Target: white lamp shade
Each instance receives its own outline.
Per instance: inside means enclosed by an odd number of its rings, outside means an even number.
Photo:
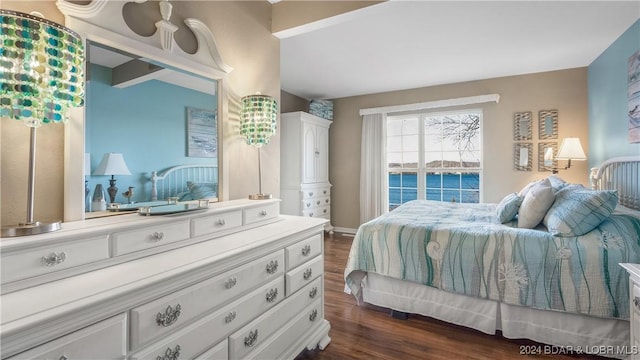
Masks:
[[[131,174],[127,166],[121,153],[108,153],[104,155],[104,156],[100,164],[93,173],[95,175],[131,175]]]
[[[586,160],[586,156],[581,145],[579,138],[565,138],[562,142],[556,158],[558,160]]]

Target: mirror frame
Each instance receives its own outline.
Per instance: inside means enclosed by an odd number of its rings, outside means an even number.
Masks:
[[[219,202],[228,199],[228,168],[229,160],[225,150],[225,127],[229,113],[227,82],[227,74],[233,69],[222,61],[213,34],[206,25],[197,19],[187,18],[183,21],[196,37],[197,49],[192,55],[181,50],[173,38],[173,33],[179,28],[169,21],[171,15],[172,5],[166,0],[158,2],[163,19],[156,23],[157,30],[152,36],[144,37],[132,31],[126,23],[123,16],[124,6],[133,0],[123,1],[95,0],[86,5],[73,4],[65,0],[58,0],[56,4],[58,8],[65,16],[65,25],[80,34],[86,46],[88,40],[134,54],[189,72],[217,81],[219,133],[218,138],[219,147],[218,166],[218,186]],[[85,108],[81,107],[69,110],[69,122],[64,127],[64,222],[84,219],[84,196]],[[139,4],[147,0],[134,0]]]

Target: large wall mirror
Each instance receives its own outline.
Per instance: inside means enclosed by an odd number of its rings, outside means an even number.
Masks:
[[[220,59],[212,33],[204,24],[194,19],[185,19],[186,23],[196,37],[198,48],[194,54],[184,53],[175,43],[172,36],[175,26],[170,23],[171,5],[166,0],[159,3],[163,18],[155,25],[159,28],[154,36],[146,37],[135,34],[126,24],[122,15],[126,2],[96,0],[85,6],[58,0],[57,6],[66,15],[67,25],[86,39],[87,59],[87,83],[84,109],[76,109],[70,114],[71,124],[65,128],[65,222],[95,216],[96,209],[91,200],[98,184],[105,190],[109,187],[110,175],[115,175],[117,190],[115,203],[148,202],[167,195],[158,195],[152,181],[165,170],[177,166],[205,166],[215,169],[207,178],[207,186],[215,186],[208,195],[217,200],[226,198],[225,179],[223,125],[228,112],[225,87],[226,75],[232,69]],[[109,153],[121,154],[130,175],[104,173],[101,164]],[[178,187],[186,190],[188,178],[183,178]],[[124,195],[131,186],[134,195],[129,198]],[[111,202],[110,196],[106,194],[106,202]],[[84,189],[89,189],[88,197]]]

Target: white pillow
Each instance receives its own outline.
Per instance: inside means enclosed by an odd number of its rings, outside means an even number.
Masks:
[[[543,180],[537,180],[529,183],[518,192],[518,195],[522,198],[526,197],[527,193],[529,192],[531,188]]]
[[[555,197],[554,191],[549,180],[548,179],[544,179],[531,187],[524,198],[518,212],[518,227],[533,229],[541,222],[549,209],[553,204]]]

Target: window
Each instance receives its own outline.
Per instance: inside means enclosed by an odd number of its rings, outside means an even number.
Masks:
[[[393,116],[387,117],[387,153],[389,184],[389,206],[391,210],[405,202],[417,199],[471,203],[478,203],[481,199],[480,183],[482,170],[481,133],[482,114],[479,109],[444,113],[433,113]]]

